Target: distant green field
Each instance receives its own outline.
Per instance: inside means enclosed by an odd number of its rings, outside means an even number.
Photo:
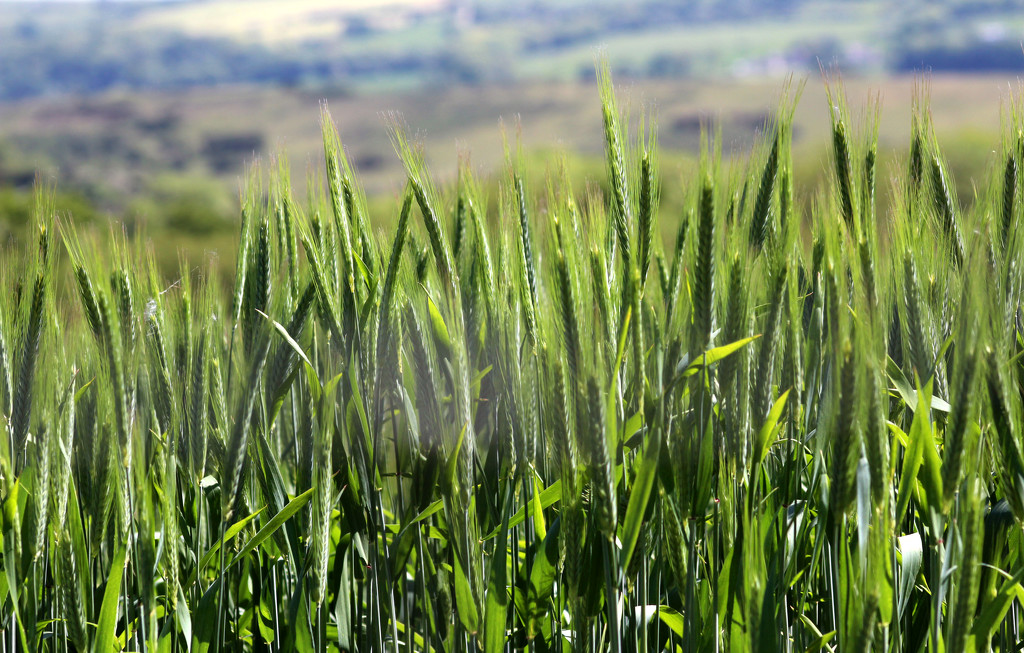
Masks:
[[[780,75],[771,65],[803,69],[822,48],[839,47],[840,43],[876,39],[878,29],[873,15],[875,7],[871,2],[851,15],[828,16],[819,19],[771,20],[739,24],[676,26],[611,36],[601,41],[601,49],[622,68],[644,74],[657,73],[656,62],[659,56],[669,53],[686,61],[690,74],[705,77],[730,73],[741,77],[748,75]],[[520,78],[569,79],[587,74],[593,66],[594,47],[591,43],[522,58],[514,67]],[[830,52],[824,55],[827,65]]]
[[[855,3],[823,2],[797,2],[787,15],[766,13],[750,20],[741,10],[731,19],[655,22],[613,30],[611,17],[624,10],[619,2],[582,3],[571,0],[526,6],[517,12],[515,2],[466,3],[464,13],[456,8],[460,5],[432,0],[359,0],[341,5],[324,0],[302,0],[298,2],[215,0],[208,2],[164,5],[142,12],[128,23],[133,29],[175,32],[197,37],[215,37],[285,49],[313,42],[330,42],[338,52],[393,58],[409,52],[421,57],[458,56],[484,76],[507,75],[520,80],[574,80],[592,70],[595,48],[601,48],[617,68],[659,76],[684,73],[672,60],[685,60],[686,73],[704,76],[743,73],[744,66],[757,68],[770,58],[782,58],[802,69],[817,55],[827,58],[841,54],[845,44],[879,44],[887,27],[882,20],[887,3],[875,0]],[[359,79],[358,86],[411,88],[422,83],[425,76],[407,78],[396,72]],[[632,7],[650,7],[645,11],[658,12],[658,3],[641,2]],[[487,20],[491,12],[504,12],[508,20]],[[882,60],[872,65],[881,70]]]

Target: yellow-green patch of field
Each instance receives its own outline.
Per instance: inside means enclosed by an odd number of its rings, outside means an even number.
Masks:
[[[137,27],[179,31],[192,36],[229,38],[269,44],[278,44],[333,37],[341,34],[346,24],[346,19],[354,13],[391,10],[406,11],[429,11],[439,9],[444,3],[440,0],[327,0],[293,0],[287,3],[276,0],[217,0],[213,2],[174,4],[141,13],[136,23]]]

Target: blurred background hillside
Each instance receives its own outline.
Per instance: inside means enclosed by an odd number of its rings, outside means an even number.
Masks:
[[[881,146],[891,162],[906,145],[915,78],[929,70],[935,126],[956,175],[962,203],[972,201],[971,178],[989,164],[986,154],[996,145],[1001,109],[1016,90],[1023,65],[1024,11],[1016,1],[808,0],[330,0],[46,1],[0,2],[0,238],[16,236],[29,211],[32,184],[38,175],[57,183],[61,207],[80,221],[121,220],[128,230],[167,235],[186,250],[233,239],[239,188],[252,161],[284,151],[298,186],[319,164],[319,105],[326,100],[382,223],[392,212],[402,174],[379,113],[397,109],[423,141],[436,174],[454,173],[457,157],[467,149],[484,175],[499,169],[502,156],[501,119],[510,130],[518,115],[527,154],[538,158],[541,175],[553,150],[569,152],[581,182],[602,179],[600,121],[593,69],[596,49],[603,47],[624,95],[635,105],[655,105],[665,164],[666,211],[679,211],[672,201],[704,126],[721,130],[726,152],[744,153],[771,114],[788,75],[809,80],[796,116],[799,184],[811,189],[823,175],[828,115],[818,65],[839,65],[855,112],[875,92],[882,98]]]

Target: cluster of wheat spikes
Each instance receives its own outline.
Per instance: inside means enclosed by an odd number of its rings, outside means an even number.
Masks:
[[[121,238],[102,262],[87,239],[53,217],[45,190],[38,197],[38,240],[24,265],[2,265],[0,356],[2,570],[0,588],[3,651],[617,651],[1018,651],[1024,575],[1022,179],[1024,112],[1012,105],[996,171],[967,214],[961,210],[922,102],[915,110],[909,160],[895,175],[892,215],[875,216],[877,105],[855,130],[839,89],[831,93],[833,183],[803,216],[793,194],[790,136],[796,93],[788,93],[747,164],[726,164],[708,139],[673,246],[665,248],[656,235],[660,179],[653,124],[639,119],[629,130],[604,68],[599,72],[610,192],[574,198],[563,165],[544,189],[532,189],[512,147],[495,208],[466,164],[452,188],[438,190],[398,120],[390,128],[408,177],[396,226],[388,236],[371,233],[363,196],[328,115],[323,122],[326,175],[305,209],[293,201],[283,165],[263,186],[255,176],[244,199],[234,290],[188,269],[168,288],[145,251]]]

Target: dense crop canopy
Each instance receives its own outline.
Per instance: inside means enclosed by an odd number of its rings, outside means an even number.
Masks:
[[[961,210],[923,102],[916,113],[909,160],[889,181],[876,170],[876,111],[861,129],[853,127],[840,90],[831,91],[833,183],[809,202],[793,197],[791,145],[793,96],[788,94],[746,164],[725,163],[706,139],[698,173],[682,180],[659,174],[653,123],[620,114],[607,72],[600,74],[609,192],[574,197],[563,170],[544,189],[530,188],[522,158],[511,153],[496,198],[487,196],[467,165],[452,187],[438,188],[398,119],[390,127],[409,177],[393,229],[375,236],[358,183],[326,112],[324,193],[305,207],[293,200],[283,165],[265,190],[255,178],[244,199],[234,290],[187,266],[172,285],[159,280],[149,255],[118,238],[107,261],[92,255],[92,242],[52,216],[45,191],[37,199],[38,237],[22,266],[3,265],[0,307],[0,455],[3,550],[0,596],[4,650],[72,650],[615,651],[1017,651],[1024,562],[1024,448],[1021,437],[1024,343],[1020,112],[1014,111],[993,172],[970,213]],[[658,201],[663,184],[684,184],[689,199],[671,247],[661,243]],[[897,198],[889,215],[875,215],[875,185],[892,183]]]

